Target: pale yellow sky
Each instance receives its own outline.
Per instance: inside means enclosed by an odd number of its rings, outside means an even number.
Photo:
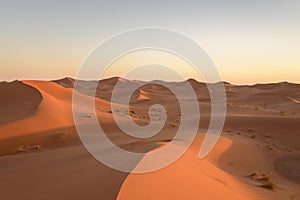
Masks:
[[[82,63],[93,48],[109,37],[122,31],[140,27],[161,27],[175,30],[185,34],[204,48],[217,67],[224,81],[239,84],[245,84],[286,81],[299,83],[300,65],[300,1],[293,0],[287,1],[268,0],[247,2],[243,1],[201,1],[197,2],[193,1],[181,2],[183,1],[146,2],[134,1],[126,3],[119,1],[112,3],[105,1],[92,2],[88,3],[68,1],[47,1],[42,2],[30,0],[25,2],[19,1],[7,1],[1,3],[0,12],[1,35],[0,40],[0,80],[29,79],[56,79],[67,76],[75,77]],[[125,69],[146,63],[165,64],[175,67],[184,77],[200,79],[190,66],[182,60],[166,54],[145,52],[137,54],[128,55],[116,62],[106,75],[109,76],[121,75]],[[177,79],[167,74],[158,73],[158,78],[167,79]],[[135,76],[143,78],[142,70]]]

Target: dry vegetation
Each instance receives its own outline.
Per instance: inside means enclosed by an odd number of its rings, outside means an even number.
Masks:
[[[16,153],[26,153],[28,151],[37,150],[41,150],[41,145],[37,145],[29,146],[24,147],[24,145],[23,145],[16,147],[15,152]]]
[[[261,183],[257,186],[272,190],[275,190],[276,184],[271,178],[271,177],[263,173],[259,173],[255,172],[251,174],[250,173],[249,177],[254,180],[259,182]]]
[[[250,138],[255,139],[256,138],[256,134],[254,132],[250,137]]]

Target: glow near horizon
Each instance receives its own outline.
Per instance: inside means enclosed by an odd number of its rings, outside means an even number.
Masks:
[[[244,84],[259,82],[276,82],[281,81],[300,82],[299,76],[300,72],[300,1],[275,1],[235,1],[185,2],[176,1],[152,2],[131,1],[127,3],[120,1],[114,4],[107,1],[90,2],[54,1],[45,2],[33,1],[10,1],[2,2],[0,9],[1,16],[0,20],[1,26],[0,66],[1,70],[0,80],[29,79],[55,79],[68,76],[74,77],[81,64],[95,46],[109,37],[122,31],[139,27],[152,26],[173,29],[185,34],[194,40],[205,49],[216,65],[224,81],[235,83]],[[142,57],[146,59],[161,58],[160,62],[167,61],[181,71],[185,77],[196,78],[190,67],[186,67],[184,63],[173,57],[161,57],[153,53],[133,55],[123,58],[115,63],[127,69],[132,65],[138,64]],[[116,64],[113,69],[109,70],[108,77],[120,74],[120,69]],[[173,77],[168,77],[168,73],[164,72],[162,78],[172,80]],[[143,77],[142,72],[139,77]]]

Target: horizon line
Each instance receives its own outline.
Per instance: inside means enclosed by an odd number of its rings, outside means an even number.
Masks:
[[[164,80],[158,79],[146,80],[142,80],[126,78],[120,76],[116,76],[106,77],[96,80],[90,79],[83,80],[74,78],[70,76],[64,76],[66,77],[61,77],[57,79],[15,79],[8,81],[0,80],[0,83],[10,83],[16,81],[48,81],[50,82],[57,81],[65,79],[69,79],[81,81],[102,81],[112,79],[123,79],[127,81],[138,82],[138,81],[143,82],[151,82],[160,81],[168,83],[178,83],[188,81],[195,81],[199,83],[208,84],[214,84],[218,83],[223,82],[223,84],[228,84],[238,86],[249,86],[260,85],[275,84],[286,83],[298,85],[300,84],[300,82],[290,82],[286,80],[270,82],[256,82],[249,84],[243,84],[233,83],[229,81],[222,80],[217,82],[208,82],[200,81],[194,78],[190,78],[180,81]]]

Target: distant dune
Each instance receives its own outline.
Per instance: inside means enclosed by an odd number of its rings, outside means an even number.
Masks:
[[[201,115],[198,133],[192,145],[182,157],[170,166],[155,172],[144,174],[123,173],[112,169],[95,160],[83,146],[77,134],[72,113],[72,94],[75,80],[71,78],[64,78],[59,80],[49,81],[15,81],[10,83],[0,82],[0,180],[0,199],[16,200],[21,199],[41,199],[46,200],[59,199],[123,199],[127,200],[144,199],[255,199],[277,200],[300,199],[300,176],[299,172],[300,160],[300,85],[286,82],[250,85],[236,85],[224,82],[227,98],[227,116],[222,136],[213,150],[206,159],[199,160],[198,153],[211,117],[211,102],[206,84],[192,79],[187,80],[195,90],[197,102],[187,98],[183,100],[192,103],[199,103]],[[159,85],[163,81],[155,80],[141,87],[142,81],[133,81],[117,77],[96,81],[78,81],[77,86],[84,89],[80,96],[84,99],[95,98],[86,94],[92,89],[91,83],[97,84],[95,103],[96,116],[107,137],[121,148],[128,151],[149,153],[160,148],[172,140],[180,125],[181,113],[176,96],[167,88]],[[168,114],[164,128],[155,136],[144,140],[131,137],[122,132],[115,123],[112,112],[117,113],[126,124],[131,119],[141,126],[147,125],[150,119],[149,108],[156,103],[163,104]],[[128,89],[135,86],[139,87],[131,98],[129,111],[120,103]],[[82,106],[80,112],[81,125],[88,126],[88,119],[95,117]],[[175,88],[185,94],[184,82],[167,82],[169,88]],[[120,85],[120,95],[115,101],[111,102],[112,91],[118,81]],[[165,120],[159,111],[154,111],[151,118],[157,121]],[[111,104],[116,106],[117,110],[112,110]],[[192,119],[196,116],[182,116]]]
[[[42,100],[42,94],[37,89],[26,84],[20,81],[14,81],[12,82],[0,82],[0,92],[1,96],[0,101],[0,123],[7,123],[16,120],[24,118],[34,114],[37,111],[38,107]]]

